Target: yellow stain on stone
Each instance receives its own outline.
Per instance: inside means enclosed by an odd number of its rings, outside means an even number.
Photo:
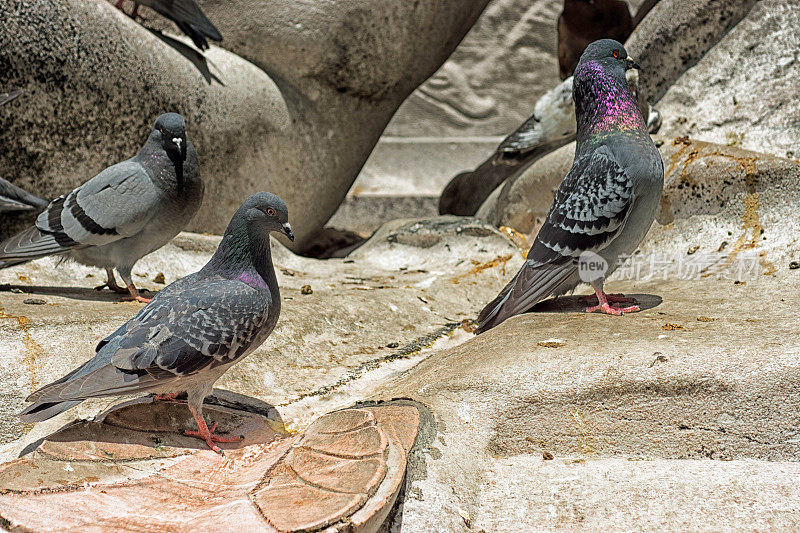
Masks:
[[[526,259],[530,248],[528,241],[525,235],[521,233],[512,227],[506,226],[499,226],[499,231],[508,237],[520,251],[523,258]]]
[[[471,270],[463,274],[457,275],[450,280],[457,285],[461,280],[472,275],[476,275],[484,270],[498,266],[502,267],[501,275],[506,276],[506,271],[505,266],[508,260],[512,259],[512,253],[504,256],[498,257],[486,263],[481,263],[472,259],[473,265],[476,265]]]
[[[7,319],[16,321],[22,333],[25,352],[23,355],[23,363],[26,367],[31,377],[30,390],[32,392],[38,388],[38,383],[36,367],[36,357],[43,354],[43,347],[35,341],[32,336],[29,329],[30,321],[27,317],[23,316],[13,315],[5,313],[4,308],[0,306],[0,319]]]

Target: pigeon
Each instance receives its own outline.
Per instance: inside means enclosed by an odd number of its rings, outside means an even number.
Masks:
[[[563,10],[558,19],[557,25],[558,39],[558,53],[560,77],[563,80],[571,76],[585,48],[593,41],[604,38],[608,38],[624,42],[633,31],[634,25],[627,3],[621,0],[564,0]]]
[[[32,393],[26,400],[33,403],[18,415],[24,422],[37,422],[51,418],[89,398],[117,396],[146,392],[155,394],[155,400],[175,400],[180,393],[186,392],[188,407],[198,424],[198,430],[185,433],[203,439],[212,450],[222,453],[216,442],[230,442],[238,439],[214,435],[216,423],[209,429],[202,414],[202,401],[211,393],[214,383],[226,370],[260,346],[274,329],[280,313],[281,299],[270,252],[270,232],[279,232],[294,240],[285,203],[273,193],[259,192],[247,198],[232,218],[214,255],[200,270],[168,285],[131,319],[98,344],[95,357],[62,378]]]
[[[620,260],[634,251],[650,228],[659,206],[664,180],[663,160],[647,131],[644,119],[625,77],[626,69],[638,68],[619,41],[604,39],[590,44],[584,52],[575,71],[573,86],[577,123],[577,144],[573,165],[556,192],[554,201],[522,268],[494,300],[480,312],[476,333],[484,332],[510,317],[526,311],[538,302],[552,295],[557,296],[571,291],[581,282],[589,282],[597,295],[597,305],[587,308],[587,312],[597,311],[614,315],[638,311],[638,306],[619,307],[623,303],[633,303],[632,299],[619,295],[607,295],[603,289],[604,279],[617,267]]]
[[[84,184],[52,201],[38,217],[34,226],[0,243],[0,269],[50,255],[63,255],[86,265],[104,268],[108,277],[105,286],[118,293],[130,293],[128,298],[147,303],[148,299],[140,296],[131,279],[131,271],[136,261],[163,246],[178,234],[194,216],[202,201],[204,188],[194,147],[187,139],[183,117],[175,113],[167,113],[158,117],[153,130],[143,147],[136,156],[106,169]],[[125,288],[118,286],[114,275],[115,267],[125,283]]]
[[[24,190],[1,178],[0,179],[0,213],[19,211],[27,211],[45,207],[49,204],[47,201],[27,192]],[[21,88],[7,93],[0,93],[0,105],[10,102],[20,96],[24,92]]]
[[[138,15],[139,6],[144,5],[152,9],[175,23],[181,31],[191,38],[196,47],[202,50],[208,49],[209,45],[206,38],[219,42],[223,39],[218,30],[206,16],[194,0],[134,0],[135,6],[130,16],[135,19]],[[124,12],[123,8],[124,0],[118,0],[114,6]]]

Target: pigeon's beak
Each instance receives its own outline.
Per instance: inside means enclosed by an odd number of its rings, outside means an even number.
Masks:
[[[641,70],[641,68],[629,55],[624,61],[624,62],[626,66],[626,70],[633,69]]]
[[[282,225],[282,227],[283,233],[292,241],[296,240],[295,239],[294,235],[291,228],[290,224],[288,222]]]
[[[172,142],[174,143],[178,150],[178,151],[181,155],[181,159],[184,160],[186,159],[186,147],[182,138],[176,137],[177,138],[172,138]]]

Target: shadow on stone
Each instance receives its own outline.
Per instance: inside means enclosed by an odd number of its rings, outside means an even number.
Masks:
[[[196,49],[155,29],[145,28],[149,31],[163,42],[177,51],[187,59],[200,73],[209,85],[213,82],[212,81],[224,86],[224,82],[210,71],[209,62],[205,56]]]
[[[47,286],[3,284],[0,287],[0,292],[6,291],[19,292],[44,296],[59,296],[70,299],[90,301],[117,302],[122,301],[123,295],[118,294],[106,289],[100,290],[70,286]],[[140,288],[139,292],[144,296],[151,298],[157,291]]]
[[[528,313],[568,313],[583,312],[588,305],[595,305],[595,303],[587,303],[586,296],[576,295],[554,298],[543,301],[532,308]],[[660,296],[649,294],[626,294],[625,296],[635,298],[636,302],[628,305],[638,305],[642,312],[659,306],[663,300]]]

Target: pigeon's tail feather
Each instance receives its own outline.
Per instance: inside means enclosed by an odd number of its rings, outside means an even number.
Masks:
[[[557,292],[566,281],[575,274],[577,268],[573,264],[533,266],[526,263],[517,275],[513,278],[493,301],[486,305],[479,315],[476,334],[482,333],[494,327],[512,316],[519,314],[528,310],[537,303]]]
[[[0,268],[4,268],[29,261],[35,259],[47,256],[67,252],[70,248],[58,243],[55,236],[48,233],[44,233],[34,226],[8,239],[0,244]]]
[[[39,389],[27,397],[26,401],[40,403],[70,401],[82,401],[89,398],[94,398],[132,394],[143,392],[150,392],[157,380],[153,375],[144,371],[126,371],[118,368],[111,364],[104,364],[98,360],[97,356],[85,365],[57,381]],[[172,379],[177,379],[177,375],[171,375]],[[164,384],[165,380],[161,380],[158,384]]]
[[[176,22],[176,24],[181,31],[191,38],[196,47],[201,50],[205,50],[209,48],[209,45],[205,35],[194,26],[190,24],[182,22]]]
[[[79,404],[83,400],[71,400],[73,401],[53,402],[41,402],[35,403],[29,406],[18,415],[21,420],[26,423],[31,423],[40,422],[51,418]]]
[[[0,212],[31,210],[38,208],[43,208],[47,206],[48,202],[1,178],[0,179]]]
[[[0,94],[0,105],[4,104],[13,100],[22,94],[25,91],[22,89],[18,89],[9,92]]]

